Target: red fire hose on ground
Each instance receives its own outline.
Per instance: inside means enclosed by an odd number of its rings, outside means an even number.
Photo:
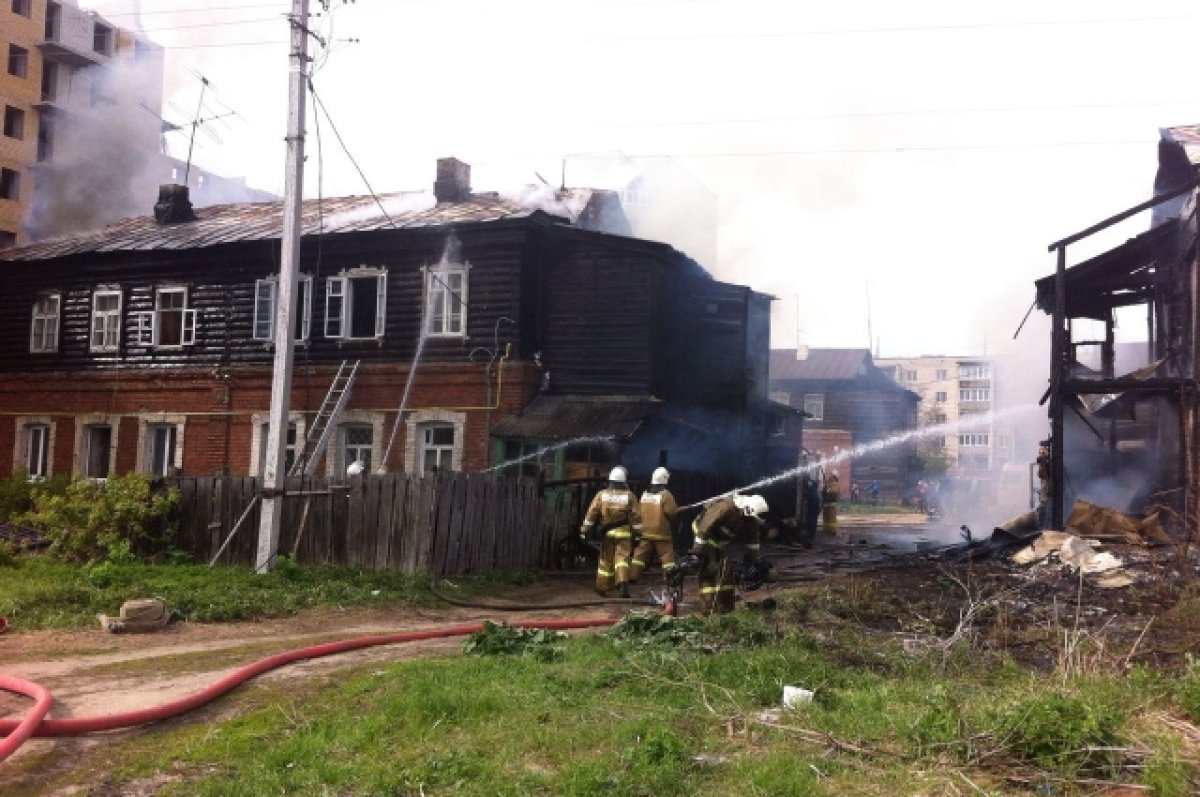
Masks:
[[[18,749],[36,730],[51,707],[52,697],[47,689],[39,685],[15,677],[0,675],[0,689],[23,694],[34,699],[35,703],[34,708],[19,722],[11,723],[12,727],[6,731],[7,737],[0,741],[0,761],[2,761]]]
[[[362,637],[300,648],[275,654],[242,667],[201,690],[179,699],[150,708],[110,715],[44,720],[52,701],[49,691],[39,685],[0,674],[0,689],[27,695],[36,701],[34,709],[21,720],[0,720],[0,736],[6,736],[0,743],[0,762],[8,757],[30,737],[63,737],[135,726],[174,717],[204,705],[256,676],[295,661],[318,658],[374,646],[469,635],[484,630],[482,622],[441,628]],[[513,622],[514,627],[537,629],[569,630],[609,626],[618,622],[612,618],[585,618],[580,619],[536,620]]]

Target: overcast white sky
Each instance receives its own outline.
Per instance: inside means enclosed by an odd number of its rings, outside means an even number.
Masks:
[[[1032,280],[1054,269],[1045,245],[1150,197],[1159,127],[1200,122],[1200,89],[1194,77],[1194,42],[1200,39],[1200,7],[1188,0],[955,2],[874,0],[851,3],[777,2],[770,0],[359,0],[341,4],[315,27],[331,44],[318,57],[315,86],[338,132],[377,192],[430,187],[436,157],[452,154],[472,164],[475,189],[505,189],[558,173],[564,155],[600,152],[672,156],[712,188],[720,201],[719,262],[705,264],[716,276],[777,295],[772,345],[867,346],[869,324],[882,355],[1003,353],[1033,297]],[[238,112],[211,125],[221,141],[199,137],[196,162],[268,190],[282,191],[286,105],[288,0],[80,0],[127,27],[136,24],[167,49],[166,118],[187,123],[195,113],[202,73],[214,87],[206,113]],[[324,194],[365,194],[362,180],[321,118]],[[1045,373],[1047,323],[1035,316],[1021,336],[1032,369]],[[1072,252],[1072,263],[1134,235],[1149,223],[1145,215]],[[317,138],[310,106],[306,194],[317,193]],[[1144,324],[1125,323],[1122,338],[1144,337]],[[174,153],[186,154],[186,137],[172,133]]]

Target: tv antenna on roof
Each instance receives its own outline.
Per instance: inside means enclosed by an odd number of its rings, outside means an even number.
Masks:
[[[188,183],[193,153],[196,143],[196,132],[202,131],[217,144],[223,143],[221,139],[208,123],[231,116],[241,116],[217,97],[216,98],[226,109],[218,113],[205,105],[206,93],[212,90],[215,97],[215,88],[205,76],[193,69],[188,69],[201,83],[200,96],[195,113],[190,123],[179,123],[168,121],[146,106],[146,110],[152,113],[162,121],[164,134],[170,132],[180,132],[190,126],[188,154],[185,163],[184,185]],[[180,116],[185,118],[189,115],[187,111],[171,100],[167,104]]]

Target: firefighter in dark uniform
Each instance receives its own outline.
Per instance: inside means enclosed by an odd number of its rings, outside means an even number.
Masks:
[[[641,516],[637,496],[629,490],[626,482],[627,476],[625,468],[617,466],[610,473],[608,486],[596,494],[586,514],[580,530],[580,537],[586,539],[597,527],[602,537],[596,577],[595,588],[599,594],[606,595],[616,583],[622,597],[629,597],[628,586],[630,562],[635,536],[641,529]]]
[[[738,538],[744,542],[747,560],[758,561],[763,518],[768,510],[767,502],[761,495],[733,496],[719,499],[708,505],[693,523],[694,545],[690,553],[699,558],[701,565],[698,576],[699,586],[699,610],[702,615],[731,612],[734,607],[734,591],[733,566],[729,554],[729,545]]]
[[[636,582],[652,557],[657,557],[664,571],[676,562],[672,538],[672,522],[678,511],[678,506],[672,494],[667,488],[669,473],[665,467],[659,467],[652,473],[650,486],[642,496],[640,506],[643,526],[641,539],[633,553],[630,570],[630,581]]]

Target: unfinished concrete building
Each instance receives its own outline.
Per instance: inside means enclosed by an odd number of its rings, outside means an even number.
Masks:
[[[1052,432],[1040,458],[1043,478],[1043,527],[1060,528],[1078,498],[1134,514],[1156,514],[1178,534],[1192,534],[1197,526],[1200,430],[1197,425],[1197,337],[1200,270],[1197,248],[1197,166],[1200,162],[1200,126],[1162,130],[1154,197],[1048,246],[1057,257],[1056,273],[1036,281],[1036,306],[1052,316],[1050,386],[1044,400],[1048,401]],[[1152,213],[1150,229],[1112,249],[1068,268],[1068,247],[1115,224],[1148,211]],[[1118,311],[1127,322],[1131,312],[1144,319],[1146,334],[1144,365],[1124,374],[1117,370],[1115,332]],[[1103,337],[1076,334],[1085,318],[1103,324]],[[1099,371],[1084,366],[1089,348],[1100,350]]]

